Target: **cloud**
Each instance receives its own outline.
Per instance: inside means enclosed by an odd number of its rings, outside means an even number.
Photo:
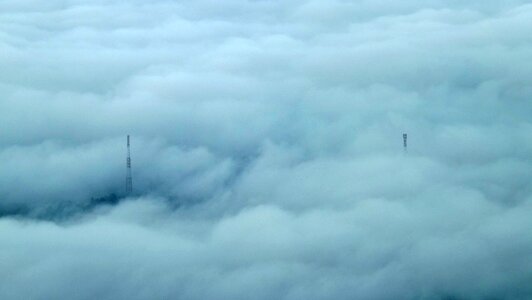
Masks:
[[[105,299],[183,298],[190,299],[211,298],[292,299],[363,298],[438,299],[444,296],[472,299],[494,298],[525,299],[530,292],[527,283],[531,275],[527,267],[530,251],[529,218],[530,200],[512,208],[502,207],[468,191],[455,191],[451,194],[442,194],[438,202],[427,203],[425,198],[402,202],[376,199],[360,201],[347,209],[315,209],[300,213],[289,212],[272,205],[250,207],[232,215],[208,220],[187,216],[181,212],[173,214],[157,200],[145,199],[126,203],[78,223],[60,226],[46,222],[23,222],[6,219],[2,221],[3,252],[10,256],[2,269],[4,280],[1,291],[4,298],[81,297],[96,295]],[[33,289],[22,288],[29,282],[37,283]]]
[[[532,241],[529,234],[532,193],[528,178],[532,169],[531,114],[532,46],[529,35],[532,6],[525,1],[340,1],[228,1],[221,5],[212,1],[96,1],[0,2],[0,207],[1,269],[0,299],[95,298],[120,299],[530,299]],[[135,194],[117,204],[110,201],[94,206],[94,200],[114,193],[123,197],[125,170],[125,135],[132,135],[133,181]],[[402,149],[402,133],[409,133],[408,152]]]

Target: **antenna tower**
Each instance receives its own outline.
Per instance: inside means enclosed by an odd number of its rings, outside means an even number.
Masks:
[[[404,151],[407,152],[407,133],[403,133],[403,143]]]
[[[130,137],[131,136],[127,135],[127,164],[126,183],[126,194],[128,195],[132,194],[133,189],[132,182],[131,164],[130,149]]]

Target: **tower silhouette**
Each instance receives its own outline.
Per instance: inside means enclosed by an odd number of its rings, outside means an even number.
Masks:
[[[132,181],[131,164],[130,149],[130,137],[131,136],[127,135],[127,160],[126,165],[127,163],[126,183],[126,194],[128,195],[132,194],[133,190]]]
[[[407,133],[403,133],[403,141],[404,151],[407,152]]]

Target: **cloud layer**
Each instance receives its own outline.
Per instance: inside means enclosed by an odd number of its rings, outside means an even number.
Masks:
[[[532,187],[529,182],[532,172],[532,41],[528,30],[532,25],[532,6],[525,1],[356,1],[225,1],[223,5],[212,1],[36,1],[0,2],[0,213],[0,298],[9,299],[373,299],[531,299],[532,259]],[[104,205],[87,210],[91,198],[124,193],[125,137],[132,134],[133,178],[136,195],[116,205]],[[408,153],[402,150],[402,132],[409,133]]]

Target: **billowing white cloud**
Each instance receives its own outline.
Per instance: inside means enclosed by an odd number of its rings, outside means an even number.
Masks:
[[[1,274],[4,279],[0,293],[3,298],[83,298],[97,296],[104,299],[128,298],[133,299],[163,298],[192,299],[328,299],[332,297],[340,299],[364,298],[373,299],[441,299],[448,297],[471,299],[526,299],[531,291],[528,282],[531,276],[529,263],[532,239],[528,232],[531,224],[529,216],[531,200],[511,208],[493,203],[473,191],[456,190],[442,193],[429,204],[424,197],[401,201],[371,199],[358,201],[346,209],[315,209],[298,213],[289,212],[272,205],[250,207],[235,214],[213,219],[204,219],[181,212],[170,213],[159,201],[147,199],[125,203],[75,224],[59,225],[43,222],[23,222],[6,219],[1,221],[4,259]]]
[[[532,43],[528,29],[532,24],[532,6],[526,1],[302,1],[178,1],[0,1],[0,240],[0,299],[100,298],[111,299],[526,299],[532,297],[528,282],[532,279],[532,237],[530,233],[532,153]],[[94,205],[94,198],[123,193],[125,170],[125,135],[132,135],[133,181],[136,194],[118,204]],[[409,132],[408,152],[402,150],[402,132]]]

